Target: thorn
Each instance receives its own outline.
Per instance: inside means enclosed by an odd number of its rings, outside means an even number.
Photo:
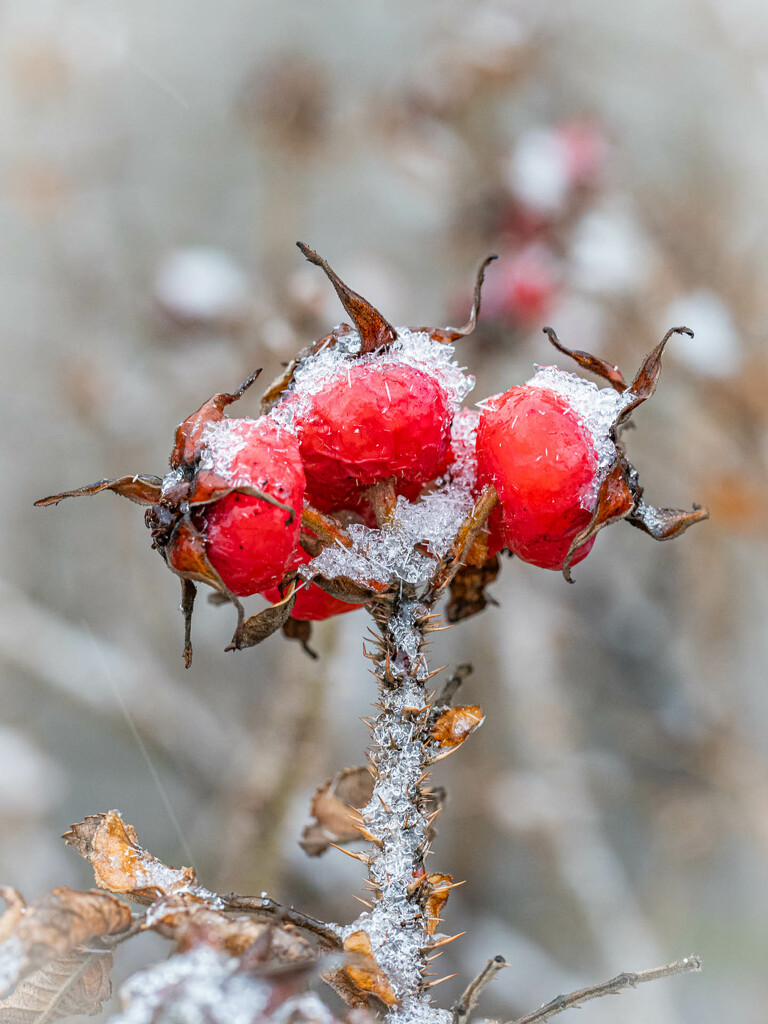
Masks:
[[[426,632],[431,633],[443,631],[451,629],[455,624],[451,623],[443,626],[428,626],[425,631]]]
[[[444,892],[463,885],[466,884],[467,879],[462,881],[454,882],[450,884],[440,886],[437,891]]]
[[[347,850],[335,843],[329,843],[330,846],[351,857],[364,863],[368,866],[372,863],[372,859],[369,855],[360,853],[355,853]]]
[[[443,955],[443,951],[439,952],[426,957],[426,962],[430,963]]]
[[[410,816],[410,812],[408,812],[405,819],[404,823],[403,828],[404,831],[408,829],[409,827]]]
[[[430,827],[435,820],[440,814],[442,811],[442,807],[437,808],[432,814],[427,817],[426,822],[427,827]]]
[[[428,949],[434,949],[441,946],[445,945],[465,935],[466,931],[461,932],[456,934],[456,935],[443,938],[432,943],[431,947],[425,947]]]
[[[445,981],[449,980],[457,976],[457,973],[454,973],[443,977],[429,982],[423,987],[426,989],[431,989]]]
[[[417,780],[416,787],[420,786],[422,782],[423,782],[431,775],[431,771],[427,771]]]
[[[434,670],[424,677],[423,682],[425,683],[441,672],[442,672],[449,666],[446,664],[441,667]]]
[[[382,806],[387,814],[391,814],[392,813],[391,809],[380,795],[377,796]]]
[[[373,903],[353,894],[352,895],[353,898],[364,905],[370,909],[373,909],[374,904]]]
[[[363,826],[359,825],[355,825],[356,830],[367,840],[379,848],[383,847],[383,842],[372,834],[370,831]]]

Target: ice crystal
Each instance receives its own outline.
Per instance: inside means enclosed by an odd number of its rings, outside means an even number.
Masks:
[[[609,435],[611,427],[628,401],[626,394],[618,393],[611,387],[602,388],[578,375],[561,370],[555,366],[536,366],[537,372],[527,383],[528,387],[540,388],[553,391],[565,398],[589,432],[598,458],[599,474],[608,469],[615,459],[615,446]]]

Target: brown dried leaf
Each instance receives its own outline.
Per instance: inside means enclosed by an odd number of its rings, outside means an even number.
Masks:
[[[599,376],[609,382],[617,392],[624,392],[627,388],[627,384],[619,368],[598,357],[592,355],[586,351],[571,349],[561,343],[555,331],[550,327],[544,327],[543,331],[548,337],[553,346],[562,353],[572,358],[584,369]]]
[[[359,810],[367,805],[373,794],[374,780],[367,766],[346,768],[318,788],[312,800],[311,811],[316,821],[305,827],[300,845],[309,856],[319,856],[328,849],[331,843],[344,844],[360,839],[361,835],[357,826],[362,825],[363,820]]]
[[[641,500],[627,519],[630,524],[644,531],[658,541],[668,540],[678,536],[691,526],[709,518],[709,513],[708,509],[695,506],[692,511],[688,512],[684,510],[665,508],[658,508],[648,505]]]
[[[118,478],[110,480],[106,479],[76,489],[63,492],[36,501],[34,505],[38,507],[54,505],[66,498],[90,495],[109,490],[138,504],[145,505],[153,505],[160,499],[162,483],[160,478],[148,475],[136,475]]]
[[[112,996],[110,974],[113,963],[113,954],[107,951],[95,953],[82,951],[50,962],[21,981],[10,996],[0,1001],[0,1020],[5,1024],[50,1024],[68,1017],[81,1014],[92,1015],[101,1012],[103,1003]]]
[[[196,884],[195,871],[189,867],[178,869],[167,866],[138,844],[136,832],[132,826],[124,822],[119,812],[114,810],[88,817],[82,822],[73,825],[63,837],[65,842],[91,863],[98,888],[126,894],[139,903],[151,904],[158,898],[186,889]]]
[[[223,418],[225,408],[240,398],[261,374],[261,368],[249,376],[234,393],[224,393],[216,394],[202,405],[199,409],[180,424],[176,432],[174,445],[170,458],[171,468],[177,468],[184,463],[193,459],[197,454],[201,445],[201,439],[205,428],[209,423],[218,422]]]
[[[427,919],[427,931],[430,936],[434,934],[440,922],[442,911],[448,899],[452,885],[452,876],[448,874],[432,873],[427,876],[424,885],[426,895],[424,902],[424,909]]]
[[[290,615],[296,600],[296,588],[294,583],[286,595],[281,601],[262,610],[238,625],[231,642],[226,650],[239,650],[251,647],[259,644],[284,626]]]
[[[626,393],[631,399],[623,409],[615,424],[625,423],[633,410],[652,396],[655,391],[661,370],[661,358],[667,343],[673,334],[677,333],[684,334],[693,338],[693,332],[685,326],[671,328],[665,335],[661,342],[647,356]]]
[[[8,993],[18,981],[49,963],[67,956],[80,945],[94,942],[101,937],[126,931],[132,924],[130,907],[109,894],[96,892],[80,892],[64,887],[59,887],[25,907],[20,915],[19,894],[12,890],[9,908],[0,920],[0,996]]]
[[[635,507],[636,499],[630,487],[625,468],[621,461],[617,461],[602,482],[598,494],[595,510],[589,523],[573,538],[562,567],[563,576],[570,583],[574,582],[571,573],[571,562],[576,551],[598,533],[602,528],[627,517]]]
[[[431,729],[431,737],[437,744],[445,749],[443,756],[459,746],[477,728],[483,723],[485,717],[479,705],[451,707],[438,716]]]
[[[396,331],[375,307],[348,287],[338,276],[324,259],[303,242],[297,242],[298,247],[308,261],[322,269],[334,287],[345,310],[352,319],[361,336],[361,353],[363,354],[376,351],[394,342],[397,336]]]
[[[381,969],[373,955],[369,936],[363,929],[349,935],[344,942],[344,951],[350,955],[342,969],[354,987],[365,996],[374,996],[390,1007],[400,1004],[387,977]]]
[[[459,569],[449,585],[450,599],[446,607],[446,618],[449,623],[455,623],[479,613],[490,603],[496,603],[485,592],[486,588],[494,582],[500,570],[500,560],[497,554],[483,562],[481,568],[467,563]]]

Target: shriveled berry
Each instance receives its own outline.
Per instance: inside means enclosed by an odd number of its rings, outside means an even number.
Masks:
[[[306,407],[296,416],[295,427],[307,478],[307,490],[310,500],[324,507],[349,505],[356,493],[378,481],[394,477],[399,484],[419,484],[433,478],[448,446],[452,412],[449,398],[435,377],[409,365],[378,360],[340,368],[321,391],[308,397]]]
[[[538,387],[518,386],[489,400],[482,411],[478,428],[477,447],[480,473],[492,481],[498,492],[503,513],[504,544],[523,560],[544,568],[561,569],[573,540],[590,521],[595,507],[598,458],[590,431],[565,398],[553,391]],[[594,542],[593,538],[574,552],[571,565],[586,557]]]
[[[267,418],[255,419],[226,419],[206,429],[203,462],[235,489],[232,493],[195,512],[196,520],[204,536],[207,557],[229,590],[240,597],[256,593],[279,582],[283,577],[298,545],[305,480],[297,443],[294,437]],[[258,489],[293,509],[294,515],[258,497],[244,492],[249,488]]]

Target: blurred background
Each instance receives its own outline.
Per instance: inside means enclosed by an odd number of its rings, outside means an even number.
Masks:
[[[490,955],[504,954],[511,965],[483,996],[482,1012],[508,1020],[571,988],[698,952],[706,970],[585,1007],[584,1021],[668,1024],[763,1023],[768,992],[768,654],[767,605],[768,315],[768,9],[758,0],[653,0],[633,5],[600,0],[457,0],[279,3],[274,0],[5,0],[0,5],[0,338],[8,441],[0,446],[4,493],[0,516],[0,879],[34,898],[58,884],[89,887],[90,870],[57,836],[85,815],[118,807],[149,849],[174,865],[193,862],[207,887],[260,893],[343,923],[357,916],[361,866],[333,851],[312,861],[297,846],[314,788],[342,767],[361,763],[374,687],[360,652],[366,614],[355,612],[316,628],[317,662],[279,635],[257,650],[225,655],[233,624],[229,610],[197,602],[194,667],[184,672],[178,584],[150,548],[140,509],[109,495],[33,511],[34,498],[104,477],[164,471],[175,425],[215,391],[232,389],[258,365],[268,382],[292,354],[343,318],[336,295],[293,246],[305,239],[395,323],[444,325],[465,320],[476,264],[492,251],[482,323],[458,354],[477,376],[474,401],[530,377],[534,363],[554,361],[540,327],[551,322],[567,345],[603,354],[630,376],[667,327],[685,322],[697,335],[671,341],[660,386],[626,442],[653,504],[711,507],[711,521],[664,546],[623,523],[604,532],[570,588],[559,575],[507,560],[492,592],[500,605],[440,636],[433,663],[473,663],[462,698],[484,705],[486,726],[435,774],[450,792],[432,865],[468,882],[451,896],[444,929],[468,932],[439,962],[458,977],[435,992],[447,1006]],[[118,951],[115,981],[166,954],[167,944],[146,935]],[[257,414],[258,397],[248,395],[237,414]]]

